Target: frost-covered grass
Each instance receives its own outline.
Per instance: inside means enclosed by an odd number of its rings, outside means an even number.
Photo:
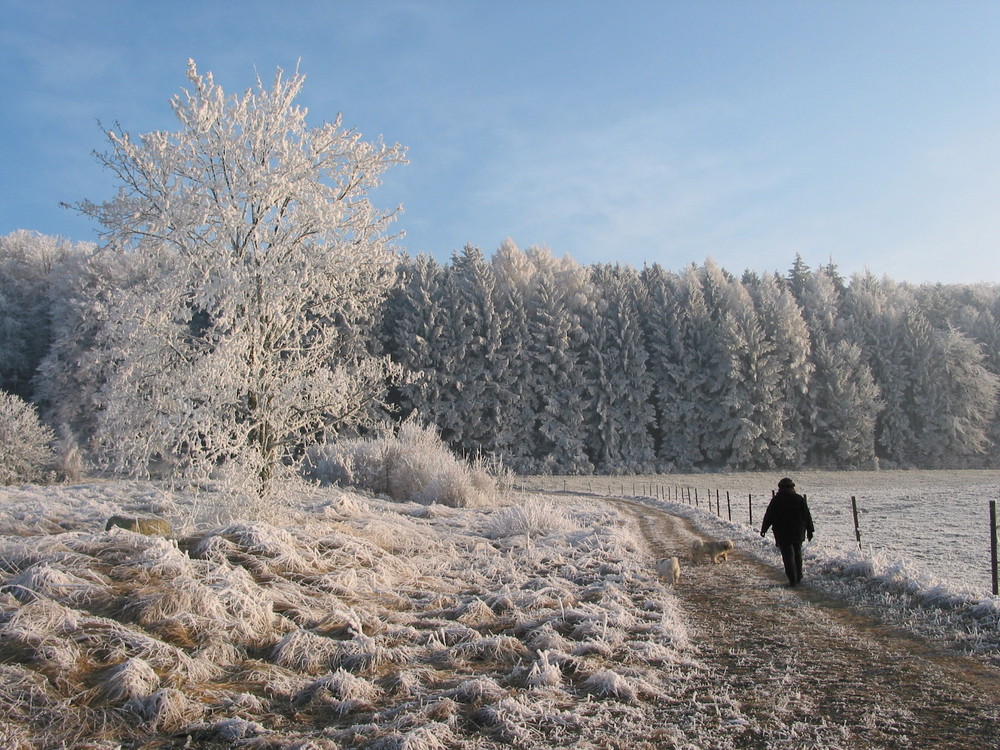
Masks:
[[[225,524],[205,525],[196,514],[212,501],[138,482],[96,482],[77,486],[0,488],[0,744],[7,749],[64,746],[133,747],[156,741],[161,748],[211,742],[240,747],[368,747],[401,748],[574,747],[585,738],[614,735],[621,723],[641,726],[684,676],[697,669],[675,598],[655,575],[639,543],[617,512],[593,504],[528,498],[486,509],[403,502],[331,488],[299,488],[277,523],[231,517]],[[161,516],[181,531],[174,539],[103,527],[107,516],[124,512]]]
[[[781,722],[770,729],[729,697],[726,682],[701,663],[674,590],[656,575],[652,561],[624,517],[600,502],[558,493],[511,496],[494,506],[460,508],[391,499],[332,487],[295,485],[272,522],[237,515],[229,504],[220,523],[211,491],[190,495],[146,482],[95,482],[70,486],[1,488],[0,499],[0,747],[86,746],[95,748],[202,745],[254,748],[573,748],[638,747],[644,742],[677,747],[737,747],[742,731],[752,725],[781,747]],[[854,602],[872,612],[995,661],[1000,651],[997,602],[954,590],[892,555],[807,544],[808,584]],[[779,567],[775,549],[741,521],[730,522],[685,504],[647,498],[715,536],[732,537],[740,549]],[[108,516],[120,513],[163,517],[177,533],[168,539],[103,526]],[[848,746],[823,739],[824,726],[810,726],[793,735],[823,747]]]

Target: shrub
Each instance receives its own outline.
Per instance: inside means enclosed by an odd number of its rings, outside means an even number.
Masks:
[[[53,431],[40,423],[35,408],[24,400],[12,394],[0,392],[0,484],[31,483],[43,482],[49,477],[55,462],[55,455],[51,447],[55,437]]]
[[[471,507],[487,505],[494,501],[497,487],[495,479],[486,471],[482,462],[472,465],[458,459],[453,455],[434,429],[409,422],[402,424],[397,435],[367,439],[351,439],[315,446],[307,451],[302,470],[306,477],[322,484],[342,484],[389,496],[395,500],[415,502],[426,505],[437,503],[451,507]]]
[[[520,504],[510,505],[492,516],[485,532],[486,536],[494,539],[510,537],[522,534],[529,536],[543,536],[552,532],[577,530],[579,526],[561,509],[553,504],[534,496],[526,497]]]

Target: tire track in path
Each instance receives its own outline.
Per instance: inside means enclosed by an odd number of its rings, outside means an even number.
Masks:
[[[637,526],[653,559],[677,554],[682,563],[681,583],[673,590],[682,606],[699,661],[708,669],[702,686],[697,678],[687,690],[721,692],[738,707],[746,723],[734,722],[731,745],[721,742],[717,747],[764,748],[789,747],[920,748],[1000,748],[1000,671],[901,631],[897,631],[810,587],[807,580],[795,589],[786,587],[784,573],[735,550],[727,563],[692,565],[687,551],[691,541],[701,537],[686,520],[637,502],[600,498],[623,513]]]

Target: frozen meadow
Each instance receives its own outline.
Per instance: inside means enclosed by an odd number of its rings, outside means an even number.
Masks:
[[[71,487],[0,488],[0,635],[4,643],[0,677],[0,745],[6,748],[136,746],[177,736],[239,747],[367,747],[400,748],[573,746],[649,718],[642,707],[664,699],[691,666],[686,631],[669,590],[660,583],[619,515],[602,504],[532,500],[494,508],[462,509],[398,502],[341,491],[300,488],[295,506],[283,509],[280,524],[240,519],[238,508],[223,522],[201,528],[196,518],[220,513],[211,496],[186,496],[141,483],[99,482]],[[155,514],[170,520],[179,538],[147,537],[117,528],[104,532],[105,519],[120,513]]]
[[[531,494],[512,494],[491,507],[453,508],[299,484],[268,522],[242,516],[240,507],[220,506],[213,493],[185,494],[142,482],[92,482],[75,486],[0,488],[0,743],[4,748],[185,746],[267,748],[553,748],[734,747],[749,733],[775,747],[850,747],[849,727],[790,726],[780,715],[756,716],[733,700],[723,679],[703,665],[675,591],[656,575],[647,547],[623,514],[591,494],[563,492],[563,479],[544,479]],[[820,537],[807,553],[808,582],[989,663],[1000,655],[1000,604],[964,586],[954,586],[883,550],[871,555],[838,542],[818,481],[806,473],[795,477],[813,502]],[[687,518],[707,535],[734,537],[739,552],[778,564],[773,547],[736,519],[731,522],[685,504],[647,498],[647,503]],[[103,526],[113,514],[155,515],[170,521],[175,533],[168,539]],[[768,479],[756,475],[762,494]]]
[[[857,498],[862,556],[911,580],[916,588],[943,589],[971,599],[988,596],[992,591],[989,500],[1000,500],[1000,471],[909,471],[807,471],[794,473],[797,491],[807,496],[817,531],[814,541],[805,545],[806,551],[817,560],[853,555],[858,549],[854,527],[851,498]],[[523,483],[528,490],[569,490],[607,496],[648,495],[677,500],[680,505],[693,505],[706,512],[716,513],[716,491],[720,493],[721,517],[728,520],[730,506],[734,523],[759,531],[761,518],[780,474],[750,472],[597,478],[589,477],[531,477]],[[753,524],[749,521],[752,496]]]

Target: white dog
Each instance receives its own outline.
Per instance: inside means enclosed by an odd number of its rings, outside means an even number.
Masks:
[[[670,580],[673,585],[677,585],[680,580],[680,566],[678,557],[660,558],[656,563],[656,570],[659,575]]]
[[[728,555],[734,546],[732,540],[711,540],[703,541],[697,540],[691,544],[691,554],[692,562],[696,563],[706,556],[710,557],[713,563],[719,563],[728,559]]]

